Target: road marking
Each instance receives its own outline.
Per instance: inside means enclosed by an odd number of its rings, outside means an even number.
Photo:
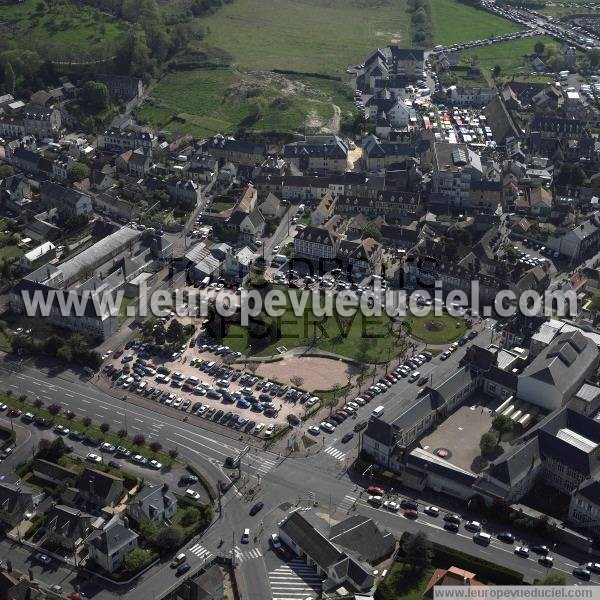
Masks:
[[[341,461],[345,459],[346,453],[333,447],[334,446],[328,446],[323,452],[327,454],[339,461]]]
[[[64,392],[64,394],[65,396],[73,398],[74,397],[73,395],[66,392]]]

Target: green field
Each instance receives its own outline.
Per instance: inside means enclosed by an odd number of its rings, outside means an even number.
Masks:
[[[347,110],[349,101],[342,96],[336,86],[342,86],[339,82],[327,82],[318,80],[318,84],[313,83],[316,78],[302,78],[307,88],[288,88],[288,79],[282,76],[256,75],[242,73],[228,68],[218,69],[201,69],[171,73],[164,77],[153,90],[151,97],[137,113],[138,118],[146,120],[159,128],[175,131],[187,131],[198,136],[235,131],[239,127],[255,130],[295,131],[302,128],[316,129],[329,126],[334,115],[333,103],[341,102],[341,108]],[[329,83],[330,93],[325,92]]]
[[[86,58],[93,56],[99,58],[114,50],[125,32],[125,26],[117,20],[90,8],[68,2],[53,4],[51,8],[39,0],[25,0],[16,4],[0,5],[0,34],[11,47],[22,47],[34,50],[43,50],[45,56],[51,56],[60,59]]]
[[[280,338],[259,350],[254,349],[250,352],[247,329],[238,325],[231,326],[222,342],[235,351],[260,356],[279,355],[277,347],[284,346],[288,350],[298,347],[308,346],[366,362],[385,362],[399,353],[398,341],[391,331],[391,321],[385,313],[380,316],[366,317],[358,312],[350,322],[333,316],[322,322],[320,317],[315,317],[311,309],[312,304],[310,299],[303,314],[297,317],[290,308],[279,320]],[[313,323],[320,323],[315,329]]]
[[[560,44],[555,40],[547,36],[540,36],[531,38],[512,40],[479,48],[475,48],[457,53],[464,64],[473,64],[481,69],[482,73],[491,84],[492,79],[491,75],[493,69],[497,64],[501,69],[501,78],[510,79],[513,75],[520,76],[529,80],[532,68],[526,55],[534,54],[534,47],[536,43],[541,42],[547,47],[557,48]],[[548,76],[542,76],[544,81],[548,79]]]
[[[491,37],[505,33],[517,32],[520,26],[508,20],[483,10],[472,7],[454,0],[430,0],[431,12],[433,27],[433,36],[436,44],[441,44],[445,45],[470,41]]]
[[[360,61],[375,47],[384,46],[392,42],[402,45],[409,45],[408,24],[405,0],[269,0],[234,0],[209,17],[202,20],[202,24],[210,29],[206,42],[230,53],[238,66],[251,69],[287,69],[303,72],[341,75],[349,65]]]
[[[460,319],[445,314],[441,316],[432,315],[421,317],[415,316],[411,316],[406,319],[404,323],[408,326],[411,336],[428,344],[444,344],[452,342],[463,336],[467,330],[465,323]]]
[[[21,256],[23,252],[18,246],[12,245],[7,245],[9,246],[0,247],[0,261],[5,259],[10,260],[15,259]]]

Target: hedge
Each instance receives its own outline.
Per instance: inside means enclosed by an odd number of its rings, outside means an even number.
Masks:
[[[0,425],[0,430],[3,434],[7,434],[7,437],[0,444],[0,451],[2,451],[14,443],[16,439],[16,435],[14,431]]]
[[[217,499],[217,495],[216,491],[210,482],[206,478],[197,468],[190,464],[185,467],[190,473],[196,476],[201,484],[205,489],[208,495],[212,504]]]
[[[31,525],[25,533],[24,536],[25,539],[29,539],[45,524],[47,519],[46,515],[42,515],[35,518]]]
[[[432,562],[436,567],[445,569],[454,566],[475,572],[480,579],[489,583],[493,583],[499,585],[522,585],[523,581],[523,574],[508,568],[486,560],[434,542],[432,542],[433,556]],[[402,534],[400,541],[401,553],[407,542],[412,537],[410,533],[406,532]]]

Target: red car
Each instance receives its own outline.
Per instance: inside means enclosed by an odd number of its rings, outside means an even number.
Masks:
[[[339,410],[335,413],[345,418],[347,418],[349,416],[348,413],[342,410]]]
[[[367,492],[371,495],[378,496],[383,496],[385,492],[384,491],[383,489],[377,486],[370,486],[367,488]]]
[[[410,509],[408,509],[404,511],[404,516],[408,518],[414,519],[418,518],[418,513],[416,510]]]

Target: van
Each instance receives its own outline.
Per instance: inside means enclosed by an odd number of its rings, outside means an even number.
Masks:
[[[483,532],[478,532],[474,534],[473,539],[475,542],[484,545],[489,545],[491,541],[491,535],[487,533]]]
[[[203,278],[200,284],[200,288],[204,289],[205,288],[209,285],[210,281],[210,277],[208,276],[207,276]]]
[[[180,553],[175,557],[171,563],[171,568],[174,568],[185,562],[186,558],[186,554],[184,553]]]
[[[372,412],[372,416],[378,418],[384,413],[384,409],[385,410],[383,405],[378,405]]]

